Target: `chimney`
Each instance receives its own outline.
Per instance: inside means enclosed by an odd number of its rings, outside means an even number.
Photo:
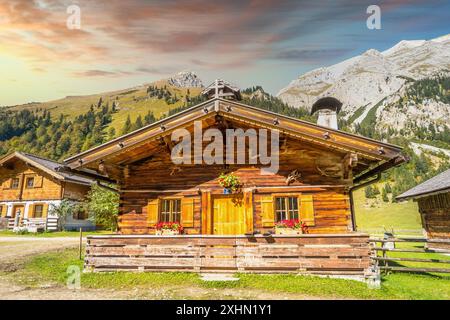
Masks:
[[[313,104],[311,111],[311,115],[312,115],[318,112],[318,117],[317,124],[321,126],[328,127],[332,129],[338,130],[338,120],[337,116],[343,104],[338,100],[332,97],[326,97],[318,100]]]
[[[223,99],[232,100],[241,100],[241,96],[239,88],[236,87],[225,81],[221,79],[216,79],[214,82],[203,90],[202,93],[204,95],[209,99],[219,98]]]

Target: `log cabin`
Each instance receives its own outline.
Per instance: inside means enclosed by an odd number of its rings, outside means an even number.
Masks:
[[[421,218],[422,225],[424,233],[428,240],[427,247],[433,250],[450,250],[450,168],[434,177],[425,181],[411,189],[396,197],[396,199],[402,201],[412,199],[417,202]]]
[[[341,102],[334,99],[319,100],[312,109],[316,111],[329,108],[332,112],[320,113],[332,119],[321,119],[320,123],[334,123],[326,127],[240,103],[240,91],[223,80],[218,80],[202,92],[209,100],[126,135],[67,159],[65,163],[71,170],[86,169],[94,170],[116,181],[120,194],[119,235],[88,238],[87,265],[96,270],[136,269],[143,270],[171,270],[180,268],[192,270],[226,268],[229,262],[229,270],[296,270],[325,272],[354,271],[360,273],[368,268],[369,255],[368,236],[356,232],[352,200],[352,189],[378,177],[384,171],[405,161],[400,147],[334,129]],[[184,245],[197,260],[144,259],[135,261],[127,254],[150,257],[163,249],[150,246],[168,245],[171,252],[179,250],[169,246]],[[286,220],[300,220],[306,227],[302,236],[277,235],[276,228]],[[180,222],[183,228],[182,235],[170,237],[155,236],[159,222]],[[231,193],[218,182],[221,175],[232,176],[239,181],[239,189]],[[235,257],[227,262],[211,259],[225,254],[227,244]],[[257,245],[261,258],[249,263],[248,255]],[[286,259],[262,262],[262,258],[274,255],[279,257],[284,254]],[[291,248],[279,251],[281,247],[264,247],[269,244]],[[340,256],[345,258],[343,264],[336,262]],[[215,257],[211,251],[217,245]],[[231,131],[236,139],[229,139]],[[306,255],[317,259],[303,259]],[[145,248],[136,249],[137,244]],[[129,251],[123,249],[129,245]]]
[[[52,211],[52,207],[57,207],[64,198],[76,202],[83,200],[95,180],[78,174],[64,172],[59,170],[63,164],[40,157],[22,152],[14,152],[0,159],[0,216],[9,220],[9,227],[29,225],[37,225],[50,231],[57,230],[58,218]],[[82,210],[67,218],[63,227],[67,230],[84,229],[94,229],[95,225],[89,220],[87,213]]]

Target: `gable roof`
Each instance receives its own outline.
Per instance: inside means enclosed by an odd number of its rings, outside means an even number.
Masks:
[[[425,181],[409,190],[400,195],[395,198],[401,200],[405,200],[411,198],[418,198],[434,194],[442,193],[446,192],[450,192],[450,169],[445,171],[430,179]]]
[[[87,185],[91,185],[97,182],[96,181],[79,174],[74,173],[72,172],[64,171],[64,167],[63,164],[45,158],[30,154],[22,152],[14,152],[0,159],[0,165],[1,165],[13,159],[19,159],[45,172],[50,175],[59,180],[77,184]]]
[[[380,164],[391,161],[393,166],[405,161],[401,153],[401,147],[342,131],[320,126],[303,120],[279,114],[259,108],[232,101],[219,98],[213,98],[169,117],[160,120],[152,124],[69,158],[64,161],[66,165],[72,169],[77,169],[115,154],[120,154],[144,144],[150,140],[170,135],[172,131],[195,121],[205,119],[219,115],[227,119],[269,129],[277,129],[281,133],[298,139],[345,152],[355,152],[361,157]],[[396,162],[392,159],[401,159]]]

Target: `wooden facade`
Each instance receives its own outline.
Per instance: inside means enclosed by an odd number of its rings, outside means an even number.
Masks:
[[[66,160],[66,165],[75,171],[81,168],[94,170],[116,181],[120,191],[120,207],[119,228],[120,234],[155,234],[155,224],[161,221],[162,207],[167,205],[179,206],[174,215],[182,224],[186,235],[208,234],[212,235],[241,234],[252,234],[272,232],[278,219],[276,202],[288,197],[301,220],[307,224],[309,233],[349,233],[355,231],[351,203],[351,189],[356,185],[389,168],[405,161],[399,147],[287,117],[221,98],[214,98],[188,110],[92,149]],[[250,163],[250,139],[246,140],[245,148],[238,151],[248,156],[245,164],[207,164],[203,161],[196,164],[192,153],[191,164],[174,164],[171,155],[177,141],[172,141],[171,134],[177,129],[186,130],[193,138],[196,124],[201,123],[202,130],[213,129],[224,133],[228,129],[256,130],[265,129],[279,131],[279,171],[270,175],[264,174],[260,169],[266,166],[258,163]],[[221,172],[232,173],[243,183],[239,193],[224,196],[224,189],[217,183]],[[203,141],[202,152],[208,145],[209,141]],[[241,156],[234,147],[235,159]],[[229,145],[224,141],[224,150]]]
[[[428,241],[428,248],[437,250],[441,249],[446,250],[450,250],[450,246],[448,242],[450,239],[450,169],[449,169],[405,192],[397,197],[398,200],[414,199],[418,204],[422,225]]]
[[[0,160],[0,213],[1,217],[14,219],[20,211],[20,219],[19,224],[23,224],[29,221],[38,220],[46,224],[48,229],[53,230],[56,228],[57,218],[50,213],[51,206],[56,206],[60,204],[63,199],[75,201],[83,200],[90,189],[90,184],[95,181],[78,176],[73,176],[69,177],[64,174],[57,172],[54,168],[61,165],[49,160],[26,154],[17,152],[9,155]],[[67,223],[77,227],[93,227],[92,223],[84,220],[76,221],[70,216]]]
[[[229,100],[240,96],[234,88],[227,89],[225,83],[216,81],[215,88],[208,88],[204,91],[211,99],[192,108],[65,160],[66,166],[72,170],[92,170],[116,182],[120,194],[119,235],[88,237],[85,265],[87,271],[127,270],[132,271],[295,272],[365,276],[370,273],[370,250],[367,236],[356,233],[352,209],[352,189],[356,186],[368,182],[382,172],[405,161],[399,147],[277,114]],[[287,219],[300,219],[304,224],[302,231],[309,233],[292,236],[277,235],[277,223]],[[159,222],[181,222],[183,229],[181,236],[161,236],[156,233]],[[239,188],[229,195],[219,183],[221,173],[231,174],[240,181]],[[214,139],[214,162],[201,157],[210,147]],[[269,154],[278,160],[275,171],[267,172]],[[228,140],[229,130],[244,133],[244,139]],[[201,142],[192,144],[180,154],[179,146],[200,137]],[[185,133],[182,140],[178,135],[180,130]],[[204,136],[209,128],[211,135]],[[268,131],[270,138],[263,139]]]
[[[432,240],[437,239],[450,239],[450,192],[438,194],[421,198],[417,200],[420,214],[421,214],[422,224],[427,233],[428,239]]]

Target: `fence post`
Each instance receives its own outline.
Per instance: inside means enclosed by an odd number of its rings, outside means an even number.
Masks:
[[[80,226],[80,230],[79,245],[79,260],[83,259],[82,258],[82,237],[83,231],[82,233],[82,229]]]

